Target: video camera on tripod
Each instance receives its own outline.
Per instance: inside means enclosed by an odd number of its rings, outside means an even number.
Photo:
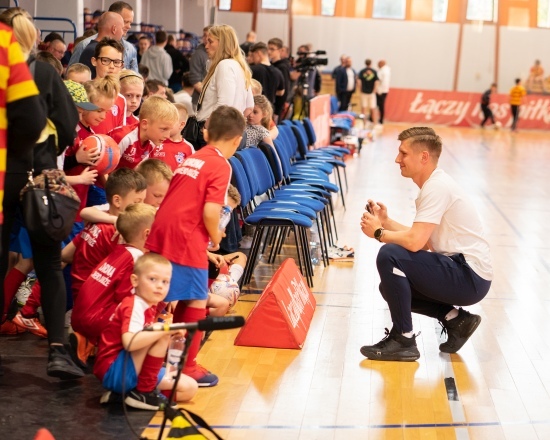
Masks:
[[[295,62],[296,64],[296,69],[300,72],[304,72],[313,69],[318,66],[328,65],[328,58],[324,57],[319,57],[319,55],[326,55],[326,51],[321,50],[311,52],[301,51],[297,52],[298,57]]]

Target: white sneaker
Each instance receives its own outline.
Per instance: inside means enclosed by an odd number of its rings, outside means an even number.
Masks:
[[[244,236],[239,244],[239,248],[242,249],[250,249],[252,245],[253,237],[251,236]]]
[[[34,278],[30,278],[28,277],[19,287],[16,293],[16,299],[19,306],[24,306],[26,303],[31,293],[33,284],[37,280]]]

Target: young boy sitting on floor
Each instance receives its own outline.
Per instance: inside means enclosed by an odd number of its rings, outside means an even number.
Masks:
[[[168,332],[140,332],[146,327],[155,322],[158,304],[164,300],[168,292],[173,268],[167,259],[157,254],[150,253],[142,256],[136,261],[131,279],[131,283],[135,290],[135,294],[124,298],[117,307],[100,339],[98,352],[93,372],[108,392],[102,396],[101,402],[109,399],[111,392],[121,394],[125,391],[125,403],[134,408],[150,410],[159,410],[167,404],[168,400],[159,390],[171,390],[175,379],[165,376],[162,366],[170,343],[170,335],[182,331]],[[176,401],[186,401],[191,399],[197,391],[197,383],[189,377],[182,375],[178,383]],[[129,358],[125,361],[127,354]]]

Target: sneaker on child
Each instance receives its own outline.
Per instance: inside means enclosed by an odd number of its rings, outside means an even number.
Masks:
[[[25,305],[31,293],[33,284],[36,280],[36,278],[27,277],[25,281],[20,285],[17,291],[15,296],[18,304],[21,307]]]
[[[6,319],[4,323],[1,324],[0,329],[0,335],[4,335],[11,336],[21,334],[25,332],[26,330],[19,327],[11,320]]]
[[[242,249],[250,249],[252,245],[253,237],[251,236],[243,236],[242,239],[239,244],[239,248]]]
[[[126,396],[124,402],[129,406],[133,408],[139,409],[150,410],[161,410],[165,408],[168,404],[169,400],[160,392],[156,389],[148,393],[139,392],[137,389],[132,389]]]
[[[386,328],[386,337],[376,344],[372,346],[363,346],[360,350],[363,355],[371,360],[394,361],[416,361],[420,356],[416,343],[416,334],[409,338],[400,334],[392,328],[391,332]]]
[[[38,316],[35,316],[28,318],[22,316],[21,312],[17,312],[16,316],[13,319],[13,323],[23,331],[28,331],[33,334],[42,338],[47,338],[48,333],[46,329],[39,321]]]
[[[69,334],[69,342],[72,356],[75,361],[80,367],[86,371],[88,370],[88,358],[91,356],[95,349],[95,345],[82,335],[76,332],[72,332],[74,333]]]
[[[184,374],[194,379],[197,383],[199,387],[212,387],[216,385],[219,381],[218,377],[214,374],[210,372],[205,368],[198,364],[191,368],[184,368],[183,373]]]
[[[446,342],[442,343],[439,347],[441,352],[448,353],[456,353],[467,341],[475,331],[481,322],[481,317],[459,308],[458,311],[458,316],[452,319],[441,323],[443,327],[442,334],[447,333],[448,337]]]

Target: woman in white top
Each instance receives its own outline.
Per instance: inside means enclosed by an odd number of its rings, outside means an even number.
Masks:
[[[246,118],[254,106],[251,84],[251,71],[242,54],[235,31],[230,25],[216,25],[209,30],[205,48],[211,62],[206,76],[203,82],[202,101],[197,113],[197,121],[206,121],[214,110],[221,105],[227,105],[237,108]]]

